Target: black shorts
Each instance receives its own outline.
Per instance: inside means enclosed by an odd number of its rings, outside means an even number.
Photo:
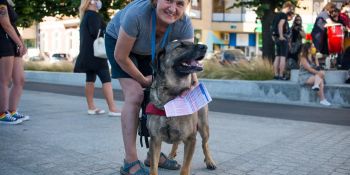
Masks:
[[[86,74],[86,82],[94,82],[96,81],[96,77],[98,76],[102,84],[106,83],[111,82],[111,78],[110,73],[108,69],[101,69],[103,70],[93,71],[87,71]]]
[[[286,56],[288,56],[288,40],[281,40],[277,39],[275,45],[276,43],[276,56],[288,57]]]
[[[2,57],[13,56],[18,57],[19,55],[19,51],[17,49],[17,45],[15,43],[8,35],[1,32],[0,33],[0,58]]]

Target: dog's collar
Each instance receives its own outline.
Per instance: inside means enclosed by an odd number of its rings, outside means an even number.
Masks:
[[[146,114],[155,115],[162,116],[166,116],[165,110],[162,110],[156,107],[153,103],[149,103],[146,108]]]

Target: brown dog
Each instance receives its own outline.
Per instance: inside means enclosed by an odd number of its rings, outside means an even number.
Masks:
[[[208,106],[202,107],[202,109],[195,113],[190,115],[167,118],[166,116],[154,115],[148,115],[147,125],[150,135],[150,175],[158,175],[158,166],[162,140],[173,145],[170,155],[170,159],[176,157],[176,151],[179,143],[184,142],[184,158],[180,174],[183,175],[189,175],[191,163],[195,148],[197,129],[202,137],[202,146],[205,157],[205,162],[208,169],[215,169],[216,165],[211,156],[208,145],[209,134],[208,117]],[[157,54],[156,71],[153,83],[152,84],[150,94],[150,103],[160,109],[164,109],[164,105],[169,101],[173,99],[189,89],[194,82],[192,76],[193,73],[200,71],[203,69],[198,61],[204,58],[207,47],[203,45],[186,42],[175,41],[169,44],[167,47]]]

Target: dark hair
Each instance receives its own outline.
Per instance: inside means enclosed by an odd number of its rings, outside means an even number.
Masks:
[[[298,26],[296,25],[302,26],[302,19],[300,15],[299,14],[296,14],[295,18],[294,16],[294,20],[292,26]],[[296,23],[297,18],[300,18],[301,23],[299,24]]]
[[[307,59],[309,54],[310,54],[310,50],[312,45],[310,42],[307,42],[303,44],[301,48],[300,57],[301,58],[303,57]]]

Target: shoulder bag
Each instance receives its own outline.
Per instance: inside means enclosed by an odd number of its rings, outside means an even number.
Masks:
[[[105,42],[104,37],[100,36],[101,30],[99,29],[97,37],[94,42],[93,45],[94,52],[94,56],[102,59],[107,59],[105,44]]]

